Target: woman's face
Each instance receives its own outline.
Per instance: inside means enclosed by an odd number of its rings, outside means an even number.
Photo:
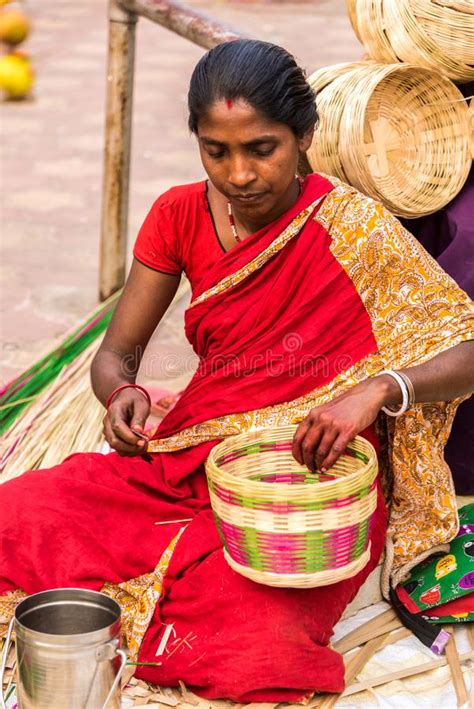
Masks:
[[[290,128],[284,124],[271,121],[242,99],[234,100],[221,100],[213,104],[206,114],[200,118],[198,126],[198,139],[202,162],[211,182],[227,199],[236,211],[250,220],[257,220],[263,217],[275,218],[287,208],[289,199],[294,201],[295,175],[297,169],[299,152],[309,149],[312,137],[312,131],[299,140]]]

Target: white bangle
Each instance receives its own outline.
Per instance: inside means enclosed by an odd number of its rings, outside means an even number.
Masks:
[[[412,382],[410,378],[405,372],[399,371],[398,373],[402,378],[404,380],[408,390],[409,396],[408,409],[414,408],[413,407],[416,402],[416,397],[414,387]]]
[[[403,378],[396,372],[392,370],[385,370],[380,372],[378,376],[384,375],[388,375],[392,377],[398,384],[400,388],[402,395],[402,402],[400,407],[397,411],[385,406],[381,408],[382,410],[388,415],[393,417],[397,417],[405,413],[409,406],[409,393],[407,385]]]

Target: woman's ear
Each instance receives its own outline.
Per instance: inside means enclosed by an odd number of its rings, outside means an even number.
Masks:
[[[298,147],[300,152],[306,152],[309,148],[312,142],[314,134],[314,127],[310,128],[302,137],[298,138]]]

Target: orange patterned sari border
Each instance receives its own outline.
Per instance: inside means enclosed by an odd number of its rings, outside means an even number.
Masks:
[[[352,367],[341,373],[325,386],[316,389],[292,401],[245,412],[231,414],[208,420],[185,429],[168,438],[154,440],[149,443],[148,450],[153,453],[160,452],[169,452],[186,448],[205,442],[245,432],[251,429],[277,425],[284,425],[301,421],[312,407],[323,404],[357,384],[368,376],[373,376],[384,368],[384,364],[379,355],[375,353],[357,363]]]

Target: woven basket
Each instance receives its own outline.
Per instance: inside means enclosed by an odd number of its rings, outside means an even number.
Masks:
[[[406,64],[381,65],[374,62],[362,62],[359,66],[341,65],[320,70],[309,77],[313,87],[324,86],[317,95],[320,123],[307,156],[313,170],[334,175],[381,202],[396,215],[413,218],[429,214],[441,209],[459,192],[467,178],[471,164],[469,142],[469,117],[468,106],[461,93],[449,79],[431,70]],[[332,72],[337,77],[330,84],[327,80]]]
[[[295,426],[283,426],[250,432],[227,438],[213,449],[205,463],[212,507],[219,532],[223,541],[225,558],[233,569],[254,581],[267,585],[285,587],[311,587],[327,585],[355,575],[367,564],[370,555],[369,532],[371,519],[377,504],[376,478],[378,469],[375,451],[365,439],[357,436],[333,467],[324,474],[312,473],[296,462],[291,453]]]
[[[469,116],[470,130],[470,134],[469,138],[470,142],[470,149],[471,159],[474,160],[474,99],[471,99],[468,105]]]
[[[474,3],[470,0],[348,0],[349,16],[358,36],[373,59],[383,62],[402,61],[437,69],[455,81],[466,82],[474,80]]]
[[[318,69],[308,77],[307,81],[318,95],[322,90],[336,79],[356,69],[369,66],[378,66],[373,60],[359,60],[361,61],[349,62],[344,62],[333,65],[322,67]]]
[[[351,25],[358,39],[362,42],[358,27],[357,20],[357,0],[346,0],[346,5]]]
[[[353,6],[351,16],[351,21],[357,28],[357,35],[371,58],[379,62],[386,63],[394,63],[400,61],[392,47],[387,34],[386,29],[384,12],[385,6],[383,0],[353,0]]]
[[[347,99],[356,87],[357,78],[359,74],[357,70],[366,65],[363,61],[354,63],[342,63],[319,69],[309,77],[308,81],[316,93],[316,103],[320,120],[311,146],[307,153],[307,157],[313,170],[335,176],[344,181],[348,182],[348,178],[342,162],[342,157],[339,151],[340,123],[343,109]]]

